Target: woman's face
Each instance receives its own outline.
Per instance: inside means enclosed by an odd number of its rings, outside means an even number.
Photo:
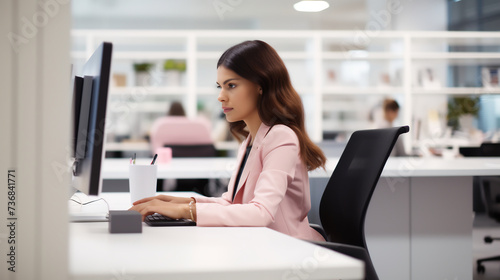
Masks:
[[[231,70],[221,65],[217,70],[217,85],[220,91],[218,99],[226,116],[227,121],[234,122],[243,120],[247,124],[256,120],[260,120],[257,105],[258,97],[261,92],[260,86],[248,80],[241,77]]]

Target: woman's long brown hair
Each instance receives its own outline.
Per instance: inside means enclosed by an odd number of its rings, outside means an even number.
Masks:
[[[275,50],[269,45],[263,41],[255,40],[253,41],[245,41],[226,50],[220,58],[217,64],[217,68],[221,65],[233,71],[240,76],[259,85],[262,89],[262,94],[258,102],[258,109],[259,115],[263,123],[271,127],[277,124],[282,124],[291,128],[298,137],[300,145],[300,154],[301,158],[309,170],[313,170],[319,167],[325,168],[326,157],[321,149],[311,141],[305,129],[304,112],[302,102],[300,97],[293,87],[288,72],[284,63]],[[230,122],[230,131],[240,142],[249,135],[244,121]]]

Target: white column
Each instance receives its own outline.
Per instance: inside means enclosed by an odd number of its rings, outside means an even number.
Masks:
[[[197,90],[196,86],[197,76],[197,59],[196,55],[197,47],[197,40],[195,34],[192,33],[187,36],[187,57],[186,61],[187,65],[186,69],[187,73],[187,85],[186,108],[186,115],[192,118],[197,116]]]
[[[317,32],[315,32],[312,39],[314,73],[317,73],[314,78],[313,83],[313,104],[314,106],[309,114],[305,114],[306,118],[306,122],[309,129],[308,132],[313,142],[319,142],[323,140],[323,110],[322,89],[324,85],[322,79],[323,75],[319,73],[323,73],[322,54],[323,49],[321,35]],[[312,117],[314,121],[313,124],[307,121]],[[309,127],[312,125],[312,131]]]
[[[14,85],[13,76],[14,67],[13,60],[14,53],[5,35],[0,41],[0,84],[2,88],[0,92],[1,101],[0,104],[0,129],[1,133],[0,142],[0,164],[2,193],[0,195],[0,206],[2,211],[0,211],[0,279],[15,279],[8,276],[15,274],[8,271],[7,255],[9,253],[8,235],[10,231],[7,226],[8,184],[8,170],[15,168],[14,154],[15,130],[15,119],[12,118],[15,111],[12,105],[15,97],[12,93]],[[0,34],[6,34],[13,29],[13,20],[14,0],[9,1],[0,1]]]
[[[409,136],[413,133],[417,133],[418,131],[413,132],[413,128],[414,130],[412,119],[415,114],[413,110],[419,107],[413,106],[412,85],[412,76],[414,75],[411,56],[412,51],[411,38],[409,35],[404,35],[404,44],[403,75],[403,88],[404,100],[405,108],[402,109],[403,113],[403,118],[402,120],[404,125],[409,125],[412,133],[405,134],[398,136],[403,139],[406,152],[409,153],[411,152],[413,143],[413,137]]]
[[[0,194],[2,204],[0,208],[0,247],[1,251],[0,279],[68,279],[68,235],[67,208],[69,173],[63,169],[57,169],[66,166],[69,144],[69,124],[71,92],[70,83],[70,5],[68,0],[53,0],[41,1],[31,0],[21,1],[7,0],[0,3],[0,29],[2,36],[0,47],[0,83],[2,87],[0,107],[1,114],[0,129],[2,133],[0,149],[0,170],[3,179]],[[15,180],[8,186],[8,170],[14,170]],[[15,255],[14,262],[9,264],[11,248]],[[8,197],[8,191],[15,191],[15,196]],[[15,202],[10,204],[12,212],[8,211],[8,202]],[[9,271],[15,264],[15,272]],[[10,229],[9,224],[15,225]]]

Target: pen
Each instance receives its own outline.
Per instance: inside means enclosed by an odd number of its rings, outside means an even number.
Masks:
[[[133,164],[137,163],[136,162],[136,153],[134,153],[133,160]]]
[[[151,163],[151,165],[155,165],[154,164],[157,158],[158,154],[155,154]]]

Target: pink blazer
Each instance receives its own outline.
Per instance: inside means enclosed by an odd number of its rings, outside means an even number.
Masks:
[[[216,198],[204,197],[197,198],[197,226],[246,226],[267,227],[300,239],[325,241],[321,235],[309,226],[307,215],[311,205],[308,172],[299,155],[299,143],[296,134],[288,127],[284,125],[274,125],[270,131],[268,126],[262,124],[258,131],[240,179],[236,194],[233,203],[232,198],[236,176],[247,146],[250,140],[250,136],[243,142],[239,150],[237,158],[238,165],[234,170],[228,186],[228,191]]]

